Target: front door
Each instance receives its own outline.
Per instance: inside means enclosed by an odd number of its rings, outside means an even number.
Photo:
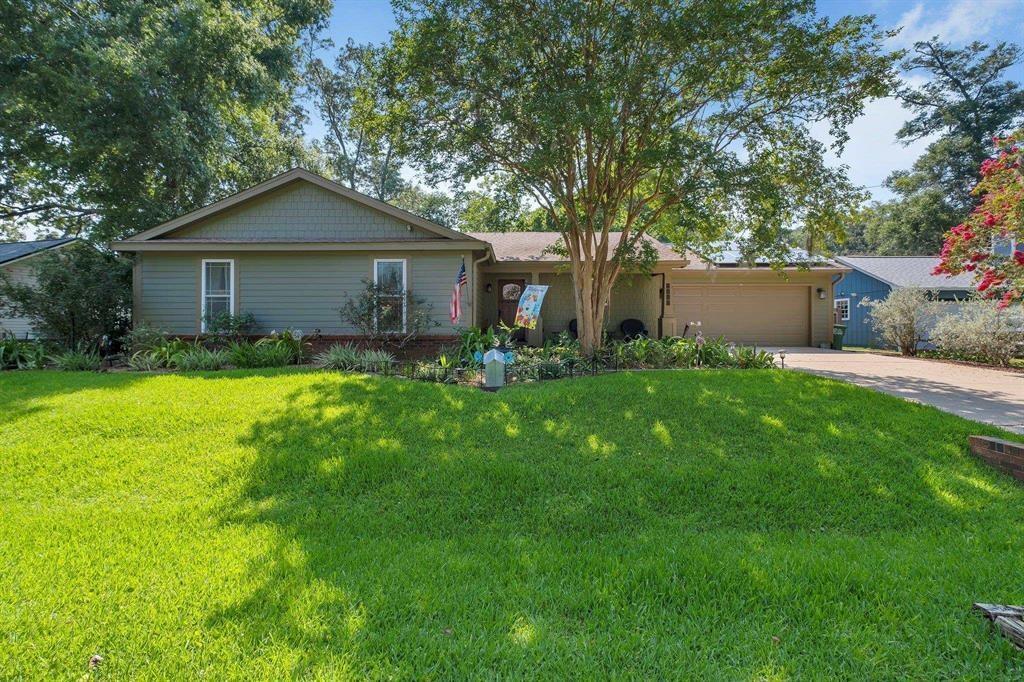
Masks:
[[[500,279],[498,282],[499,316],[500,321],[509,326],[513,326],[514,324],[519,301],[522,293],[525,288],[525,279]],[[516,332],[515,338],[521,340],[524,336],[524,331],[520,330]]]

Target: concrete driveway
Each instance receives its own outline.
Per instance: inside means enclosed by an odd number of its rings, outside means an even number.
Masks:
[[[972,420],[993,424],[1018,433],[1024,433],[1024,373],[954,364],[931,360],[899,357],[860,352],[846,352],[808,348],[786,348],[785,367],[845,381],[929,405]]]

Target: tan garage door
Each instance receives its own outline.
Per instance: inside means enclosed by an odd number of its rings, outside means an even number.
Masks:
[[[679,333],[688,322],[700,321],[704,336],[710,338],[721,336],[736,343],[767,345],[808,345],[810,341],[810,292],[807,285],[681,285],[677,284],[672,286],[672,303]]]

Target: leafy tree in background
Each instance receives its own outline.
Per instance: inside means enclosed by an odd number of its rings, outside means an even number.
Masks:
[[[103,335],[116,335],[124,331],[129,321],[132,298],[130,261],[82,244],[42,254],[32,259],[32,272],[36,281],[34,286],[10,282],[0,273],[0,308],[5,308],[14,315],[29,318],[38,334],[43,338],[57,342],[67,349],[74,350],[86,346],[95,348]]]
[[[785,227],[802,221],[813,239],[838,233],[849,210],[860,197],[841,171],[828,168],[823,160],[824,147],[809,134],[808,122],[827,121],[840,146],[846,140],[845,127],[861,112],[864,100],[890,92],[892,58],[881,50],[884,36],[870,17],[845,17],[835,22],[816,16],[813,0],[640,1],[500,0],[397,1],[390,56],[405,88],[400,110],[416,119],[416,157],[432,177],[468,179],[503,173],[533,196],[562,235],[575,283],[575,305],[583,351],[592,353],[599,343],[613,284],[650,229],[684,247],[742,234],[742,249],[781,262],[789,255]],[[623,232],[614,248],[608,234],[614,230]]]
[[[301,112],[294,104],[301,32],[324,25],[330,0],[236,0],[230,3],[201,0],[65,0],[61,2],[11,0],[0,11],[0,225],[30,224],[55,232],[105,240],[131,234],[268,177],[294,164],[302,157]]]
[[[16,224],[0,222],[0,242],[10,242],[23,241],[25,237],[24,233]]]
[[[876,203],[861,215],[863,241],[853,240],[839,247],[845,253],[864,252],[886,255],[926,255],[938,252],[945,232],[967,216],[976,202],[971,192],[978,179],[977,169],[989,153],[992,138],[1015,128],[1024,118],[1024,93],[1017,83],[1005,79],[1005,72],[1020,59],[1020,48],[1003,42],[990,49],[986,44],[975,42],[961,49],[955,49],[934,40],[915,43],[913,53],[903,62],[903,68],[912,73],[922,72],[929,78],[923,85],[902,87],[897,94],[901,101],[915,115],[898,130],[897,139],[906,144],[931,136],[939,136],[909,170],[896,172],[885,183],[898,196],[893,201]],[[858,230],[856,220],[851,227]]]
[[[531,207],[526,199],[526,193],[505,178],[493,177],[485,180],[478,189],[470,190],[463,193],[463,202],[459,222],[459,229],[470,232],[511,232],[534,231],[558,231],[547,217],[547,212],[541,207]]]
[[[384,201],[391,200],[408,188],[400,173],[405,160],[407,132],[400,116],[384,117],[383,108],[386,99],[393,90],[383,65],[381,49],[370,45],[359,45],[350,39],[339,52],[332,68],[310,53],[305,74],[308,91],[327,128],[327,134],[316,145],[327,158],[331,174],[351,189],[362,192]]]
[[[906,144],[934,135],[940,136],[914,164],[910,172],[896,172],[887,183],[901,196],[909,196],[918,191],[937,188],[942,190],[952,208],[966,212],[975,204],[971,192],[978,179],[977,169],[990,152],[992,136],[1002,136],[1019,126],[1024,116],[1024,92],[1017,83],[1005,79],[1005,71],[1020,60],[1020,47],[1002,42],[990,50],[987,44],[975,42],[959,50],[934,40],[915,43],[913,53],[902,65],[909,73],[924,72],[928,79],[923,85],[902,87],[897,93],[904,106],[916,114],[897,131],[897,139]]]
[[[462,209],[462,204],[458,195],[454,195],[440,190],[425,188],[419,185],[408,185],[393,198],[390,203],[414,214],[441,225],[454,229],[459,228],[459,220]]]

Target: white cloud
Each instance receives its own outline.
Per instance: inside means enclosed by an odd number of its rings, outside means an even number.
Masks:
[[[890,173],[897,170],[908,169],[934,138],[924,138],[906,146],[896,141],[896,132],[911,115],[895,97],[887,97],[867,103],[863,113],[846,129],[850,137],[841,155],[830,149],[826,155],[827,162],[832,166],[845,165],[849,166],[848,175],[854,184],[868,188],[874,199],[884,200],[892,196],[886,188],[881,186]],[[827,123],[822,122],[811,127],[814,137],[826,144],[831,144]],[[919,76],[903,77],[903,83],[910,85],[921,85],[925,79]]]
[[[891,42],[893,47],[911,47],[915,42],[928,40],[937,35],[943,42],[962,43],[983,38],[991,32],[997,19],[1013,8],[1019,6],[1015,0],[957,0],[946,7],[945,13],[937,13],[920,1],[901,16],[896,25],[903,27],[901,31]]]

